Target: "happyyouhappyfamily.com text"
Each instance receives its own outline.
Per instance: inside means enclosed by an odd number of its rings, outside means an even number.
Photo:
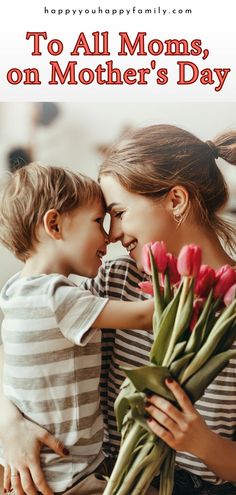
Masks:
[[[139,8],[134,5],[129,8],[106,8],[99,6],[95,8],[55,8],[44,6],[44,14],[47,15],[70,16],[97,15],[124,16],[139,15],[158,15],[162,16],[175,15],[189,15],[193,14],[192,9],[178,7],[170,9],[164,8],[160,6],[152,7]]]

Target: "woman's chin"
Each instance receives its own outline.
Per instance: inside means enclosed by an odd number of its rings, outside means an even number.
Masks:
[[[140,271],[143,270],[142,261],[138,251],[137,248],[133,249],[129,254],[129,255],[134,262],[135,260],[135,262],[137,266],[137,267]]]
[[[131,257],[136,264],[137,267],[139,271],[143,271],[143,267],[142,262],[139,257],[135,256],[131,256]]]

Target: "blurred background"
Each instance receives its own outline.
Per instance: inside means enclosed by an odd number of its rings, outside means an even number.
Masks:
[[[99,165],[111,143],[129,129],[160,123],[176,125],[184,128],[195,134],[203,140],[212,139],[219,133],[236,127],[236,103],[155,103],[89,103],[27,103],[0,103],[0,183],[6,173],[31,161],[38,161],[51,165],[66,166],[91,176],[96,179]],[[230,200],[224,213],[228,217],[236,220],[236,168],[219,159],[217,163],[224,174],[230,190]],[[21,267],[21,263],[16,260],[6,249],[0,246],[0,258],[1,262],[0,279],[0,288],[7,279]],[[108,257],[112,258],[125,253],[121,245],[117,244],[109,247]]]

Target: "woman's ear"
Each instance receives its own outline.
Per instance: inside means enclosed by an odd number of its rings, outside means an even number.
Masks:
[[[188,214],[190,210],[190,201],[189,194],[186,188],[182,186],[174,186],[170,191],[168,195],[168,208],[170,212],[173,216],[175,221],[179,224],[186,219]]]
[[[45,230],[50,237],[56,240],[58,240],[62,238],[61,231],[61,227],[62,219],[60,213],[55,209],[51,209],[46,212],[44,216],[43,222]]]

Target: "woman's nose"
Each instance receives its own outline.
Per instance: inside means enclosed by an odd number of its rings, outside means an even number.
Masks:
[[[123,234],[120,222],[116,222],[113,218],[111,221],[109,232],[109,242],[114,243],[122,239]]]
[[[107,246],[110,242],[109,237],[109,233],[105,229],[103,226],[103,235],[105,242],[105,243]]]

